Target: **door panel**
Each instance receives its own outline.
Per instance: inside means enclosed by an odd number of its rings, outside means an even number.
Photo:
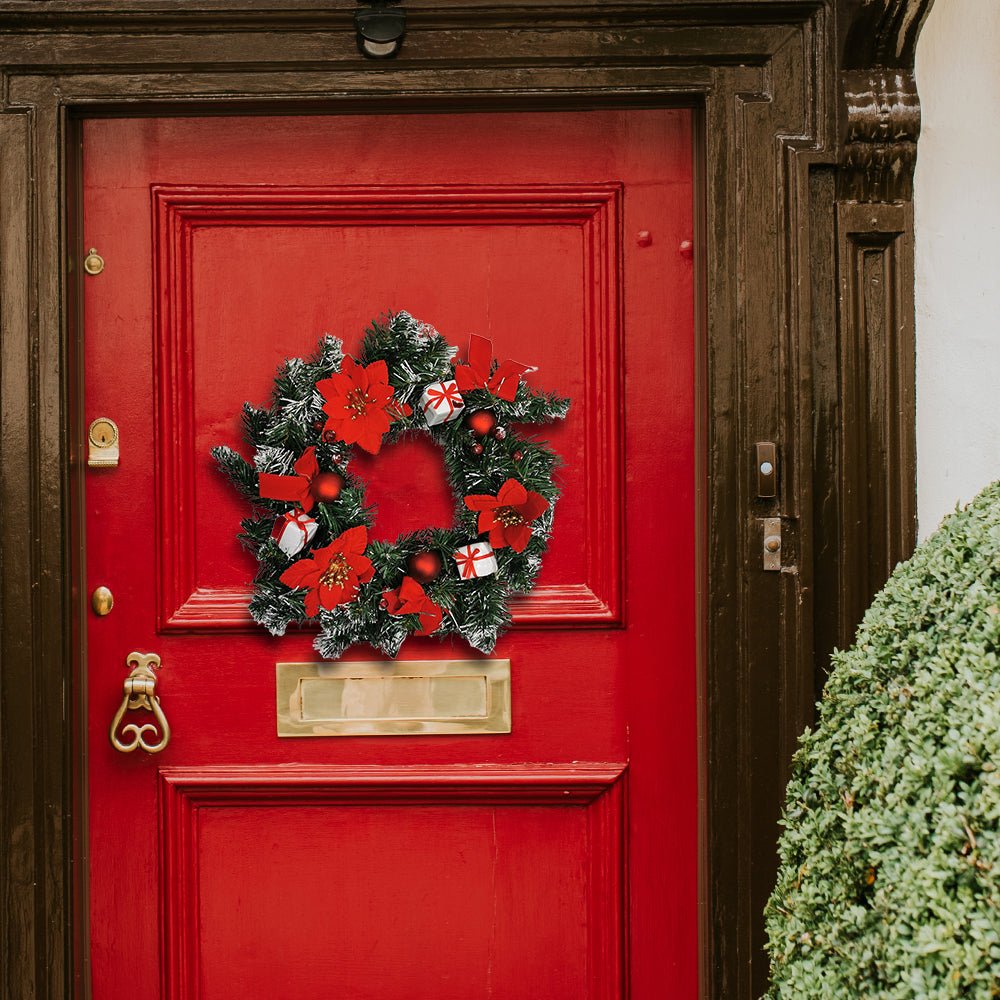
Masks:
[[[610,996],[619,977],[622,891],[618,864],[622,849],[620,771],[612,768],[480,768],[314,769],[279,775],[253,769],[166,769],[162,775],[163,839],[166,849],[167,949],[172,958],[168,996],[369,997]]]
[[[538,590],[518,602],[517,619],[559,624],[618,621],[621,568],[621,418],[619,400],[621,325],[618,280],[620,187],[450,186],[261,190],[256,187],[156,187],[154,248],[158,276],[159,370],[164,373],[156,387],[161,429],[160,468],[165,473],[160,553],[165,576],[159,619],[167,628],[245,628],[249,561],[233,536],[225,538],[227,560],[199,558],[199,525],[185,533],[182,510],[170,498],[201,496],[231,524],[240,517],[240,502],[205,457],[221,435],[236,438],[246,380],[241,362],[247,342],[265,347],[254,399],[265,397],[273,370],[282,358],[303,353],[302,330],[287,320],[309,302],[302,321],[309,330],[325,332],[324,305],[345,296],[331,281],[363,284],[352,292],[359,301],[337,333],[356,349],[372,302],[406,302],[411,313],[440,316],[435,323],[458,343],[467,342],[471,302],[490,303],[491,322],[509,331],[508,350],[532,356],[543,373],[538,384],[552,389],[556,371],[568,376],[560,390],[575,399],[582,417],[546,432],[571,469],[614,487],[596,495],[568,489],[559,516],[580,525],[593,544],[584,548],[557,534]],[[435,466],[412,485],[430,484],[438,518],[450,519],[450,504]],[[369,463],[374,489],[393,483],[380,463]],[[394,524],[389,510],[375,531],[394,537],[405,524]],[[443,279],[459,293],[446,307],[448,287],[427,292]],[[537,330],[551,331],[538,344]],[[450,275],[441,265],[454,260]]]
[[[697,836],[694,489],[695,353],[690,263],[678,249],[692,235],[691,114],[675,110],[541,114],[92,120],[84,128],[84,237],[107,261],[103,274],[85,279],[85,398],[88,421],[105,414],[120,425],[121,465],[88,473],[86,586],[112,588],[113,613],[88,622],[90,875],[93,994],[188,997],[590,998],[696,996]],[[322,332],[336,333],[354,351],[365,323],[386,309],[405,309],[434,325],[463,351],[470,331],[492,338],[498,356],[538,365],[532,384],[573,398],[567,421],[540,431],[564,460],[554,536],[536,591],[515,603],[515,626],[492,654],[511,661],[513,727],[511,734],[278,739],[275,726],[275,663],[315,661],[308,630],[274,640],[250,623],[246,607],[254,565],[234,539],[245,507],[212,465],[211,446],[240,443],[240,405],[266,400],[278,362],[310,352]],[[435,447],[414,440],[357,463],[380,507],[374,537],[451,520],[451,502]],[[107,739],[132,649],[162,656],[158,687],[174,736],[160,756],[117,753]],[[462,642],[410,638],[400,655],[407,660],[471,658]],[[364,646],[344,658],[372,660]]]

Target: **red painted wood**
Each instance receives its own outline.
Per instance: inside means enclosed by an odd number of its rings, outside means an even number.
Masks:
[[[676,110],[542,114],[89,121],[84,130],[85,240],[106,258],[105,272],[85,281],[86,418],[109,415],[121,426],[121,465],[87,474],[87,586],[109,585],[117,601],[112,615],[88,621],[91,957],[94,996],[229,997],[530,998],[694,998],[697,972],[697,702],[695,648],[695,354],[691,266],[678,249],[692,235],[691,114]],[[240,403],[266,399],[275,365],[330,330],[356,347],[363,324],[385,308],[407,308],[463,347],[470,331],[492,337],[500,354],[541,366],[532,383],[571,395],[575,404],[565,425],[544,432],[566,460],[555,538],[537,592],[517,604],[517,624],[495,651],[512,662],[513,731],[510,735],[280,740],[275,736],[274,662],[315,659],[308,630],[275,640],[247,626],[245,604],[252,564],[233,540],[242,505],[213,467],[207,450],[220,441],[238,442]],[[449,517],[438,459],[421,444],[400,444],[368,466],[372,496],[382,500],[377,535]],[[117,754],[106,739],[132,649],[160,653],[164,666],[159,684],[174,740],[160,757]],[[460,641],[410,640],[401,654],[410,659],[469,656]]]
[[[172,998],[246,995],[315,996],[315,982],[351,982],[351,996],[516,996],[528,981],[540,996],[618,996],[623,882],[621,860],[624,817],[620,768],[604,766],[521,767],[185,768],[161,771],[160,805],[167,954],[164,995]],[[316,908],[322,900],[339,900],[335,914],[316,925]],[[399,911],[400,898],[421,898],[420,915]],[[241,932],[233,946],[232,917],[239,911]],[[310,965],[282,960],[300,952],[309,955]],[[350,864],[336,863],[349,843]],[[604,957],[596,969],[591,959],[596,952]]]

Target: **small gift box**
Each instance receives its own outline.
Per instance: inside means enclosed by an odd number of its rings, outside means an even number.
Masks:
[[[452,554],[457,564],[460,577],[464,580],[484,577],[495,573],[498,568],[493,548],[487,541],[475,541],[461,547]]]
[[[277,519],[273,528],[271,536],[283,552],[290,557],[299,553],[314,536],[318,526],[316,520],[300,510],[292,510]]]
[[[420,401],[420,406],[428,426],[433,426],[456,419],[465,407],[456,382],[452,380],[429,384],[423,391]]]

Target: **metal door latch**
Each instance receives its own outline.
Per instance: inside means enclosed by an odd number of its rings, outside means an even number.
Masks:
[[[781,550],[782,542],[780,517],[763,518],[763,570],[768,571],[780,571],[782,567],[781,562]]]

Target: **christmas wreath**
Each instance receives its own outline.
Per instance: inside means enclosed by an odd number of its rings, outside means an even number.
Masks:
[[[250,615],[274,635],[283,635],[289,626],[318,622],[315,649],[332,660],[354,643],[365,642],[395,657],[407,636],[460,634],[476,649],[489,653],[510,621],[509,597],[532,590],[550,534],[558,491],[552,478],[558,457],[543,443],[515,432],[513,427],[564,418],[569,400],[532,389],[520,376],[533,370],[514,361],[495,362],[489,340],[472,335],[466,363],[456,363],[456,350],[432,327],[401,311],[373,323],[365,332],[359,357],[344,356],[340,339],[326,334],[311,359],[289,359],[278,369],[270,407],[243,406],[245,436],[254,453],[252,464],[228,446],[212,449],[216,462],[254,509],[242,523],[241,541],[258,557]],[[353,447],[373,454],[406,433],[426,433],[440,445],[457,508],[453,527],[405,533],[390,543],[368,538],[375,511],[365,503],[365,483],[348,470]]]

